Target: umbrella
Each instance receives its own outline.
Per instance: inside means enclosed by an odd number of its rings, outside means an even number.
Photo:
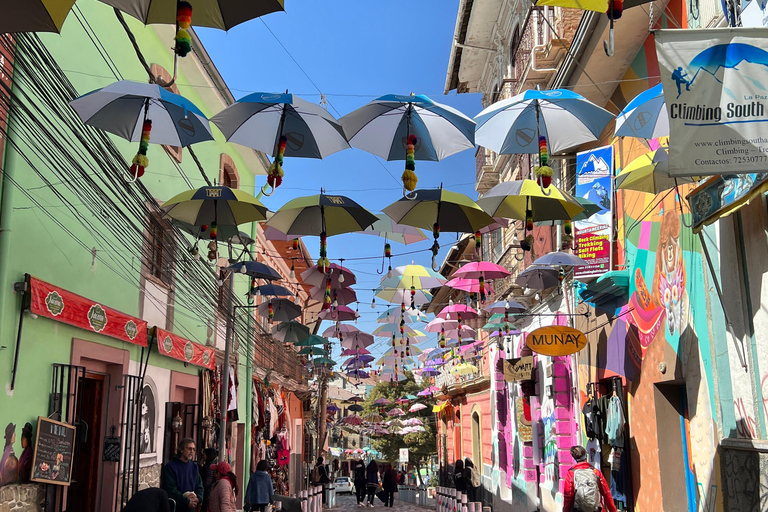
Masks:
[[[363,398],[358,396],[354,396],[350,398],[347,401],[355,403],[363,402],[366,400]]]
[[[331,287],[337,289],[351,286],[356,283],[356,276],[348,269],[332,262],[326,272],[314,266],[307,269],[301,273],[301,277],[304,283],[317,287],[325,287],[327,282],[330,279]]]
[[[383,356],[374,363],[381,366],[390,366],[399,365],[412,364],[413,362],[412,358],[408,357],[392,356]]]
[[[300,235],[286,234],[279,230],[269,226],[265,226],[263,233],[266,240],[275,241],[282,241],[287,242],[296,239],[300,238]]]
[[[606,110],[590,102],[580,95],[571,91],[562,89],[544,90],[528,90],[513,97],[494,103],[475,116],[477,144],[500,154],[536,154],[540,152],[540,137],[545,137],[551,152],[556,154],[588,142],[596,141],[604,129],[614,116]]]
[[[664,146],[655,151],[642,155],[626,165],[615,179],[617,189],[632,190],[653,194],[657,194],[676,187],[680,184],[698,181],[699,177],[669,177],[668,147]]]
[[[538,258],[531,265],[557,266],[582,266],[590,264],[576,255],[563,252],[552,252]]]
[[[434,102],[426,96],[412,94],[408,96],[385,95],[350,113],[340,119],[348,140],[352,146],[365,150],[389,161],[398,160],[406,160],[406,170],[403,176],[404,188],[410,191],[414,190],[417,180],[415,173],[415,160],[439,161],[455,153],[468,149],[474,148],[474,121],[451,107]]]
[[[194,189],[183,192],[166,201],[161,208],[165,216],[200,227],[207,226],[212,230],[220,226],[233,226],[245,223],[264,221],[268,210],[253,196],[243,191],[223,186],[206,186],[198,189]]]
[[[489,335],[492,337],[497,337],[513,335],[517,335],[521,334],[521,331],[515,328],[511,328],[505,331],[495,330]]]
[[[354,404],[348,407],[349,412],[350,411],[357,412],[361,412],[364,410],[362,406],[357,404]]]
[[[406,245],[428,239],[423,231],[415,227],[395,223],[393,220],[384,214],[376,214],[378,220],[370,227],[357,233],[379,236],[385,238],[389,241],[400,243]]]
[[[359,416],[353,415],[352,416],[348,416],[342,419],[343,422],[348,425],[362,425],[363,421]]]
[[[328,355],[326,351],[316,346],[309,346],[301,349],[298,353],[304,355]]]
[[[266,284],[264,285],[259,285],[251,289],[253,295],[269,296],[274,297],[280,297],[291,296],[295,294],[286,288],[282,286],[273,284]]]
[[[318,313],[318,317],[322,320],[339,321],[350,321],[355,320],[359,317],[359,313],[346,306],[339,305],[337,308],[329,308]]]
[[[484,308],[484,312],[485,311],[492,314],[519,313],[526,311],[527,307],[520,303],[513,300],[508,299],[505,301],[499,301],[492,304]]]
[[[8,0],[1,0],[0,5],[0,10],[3,14],[0,20],[0,34],[24,32],[60,32],[62,25],[76,0],[25,0],[21,2]]]
[[[272,320],[279,322],[289,321],[301,316],[301,307],[287,299],[275,298],[263,303],[258,306],[258,313],[263,317],[268,317]]]
[[[453,339],[459,339],[474,338],[477,334],[476,330],[475,330],[470,327],[465,325],[461,325],[459,329],[453,330],[447,330],[445,333],[446,338]]]
[[[441,372],[433,367],[426,367],[420,370],[420,374],[424,377],[433,377],[441,374]]]
[[[423,424],[422,420],[418,418],[410,418],[406,420],[402,423],[406,426],[422,426]]]
[[[480,283],[479,279],[457,278],[452,279],[444,285],[448,287],[472,293],[480,293]],[[483,282],[483,289],[485,294],[494,294],[494,288],[490,282]]]
[[[331,290],[330,301],[336,305],[346,305],[352,303],[357,302],[357,296],[355,291],[350,288],[343,288]],[[322,302],[326,299],[325,288],[312,287],[309,291],[309,296],[314,300]]]
[[[452,304],[445,307],[436,315],[439,318],[443,318],[447,320],[454,317],[458,320],[469,320],[477,318],[478,314],[476,310],[464,304]]]
[[[346,372],[346,376],[352,378],[356,378],[360,379],[369,377],[368,373],[362,370],[354,370]]]
[[[363,417],[364,420],[371,423],[379,423],[383,421],[383,417],[379,414],[375,413],[371,413]]]
[[[417,394],[418,396],[422,397],[427,396],[431,396],[433,393],[433,387],[429,387],[429,388],[423,390]]]
[[[274,269],[266,264],[255,261],[237,262],[227,268],[233,272],[244,274],[256,279],[275,280],[282,279],[282,276]],[[292,295],[290,292],[286,295]]]
[[[390,303],[403,303],[412,304],[415,306],[426,304],[432,301],[432,294],[425,290],[415,290],[415,293],[412,297],[410,290],[408,289],[384,288],[380,287],[374,290],[375,295]]]
[[[346,335],[340,343],[341,347],[350,349],[357,348],[362,348],[370,346],[374,343],[374,338],[371,334],[360,332],[353,332],[353,333]]]
[[[329,412],[337,412],[341,409],[339,407],[332,403],[326,406],[326,410]]]
[[[629,102],[616,118],[615,131],[615,137],[624,136],[651,139],[669,135],[669,121],[661,82],[657,85],[641,93]]]
[[[468,197],[462,194],[443,189],[425,189],[417,191],[417,200],[402,198],[382,210],[397,223],[433,230],[434,224],[438,224],[441,231],[447,232],[474,233],[483,227],[491,224],[495,221]]]
[[[410,407],[409,412],[416,412],[427,408],[427,406],[421,403],[416,403],[418,404],[414,404]]]
[[[391,401],[389,399],[383,397],[381,398],[375,399],[373,403],[376,405],[386,405],[391,404]]]
[[[519,286],[534,289],[545,289],[554,287],[559,285],[560,281],[559,277],[559,273],[555,268],[540,266],[535,266],[527,269],[519,274],[515,281]]]
[[[514,180],[501,183],[493,187],[478,200],[479,205],[492,216],[514,219],[525,220],[527,211],[531,212],[533,221],[545,221],[570,219],[584,211],[584,207],[571,195],[552,186],[547,187],[548,194],[544,192],[539,184],[533,180]]]
[[[347,334],[348,333],[359,332],[360,330],[356,327],[352,325],[346,324],[341,324],[339,325],[334,325],[327,328],[322,334],[322,336],[330,338],[336,338],[339,333]]]
[[[510,272],[500,265],[486,261],[480,261],[466,264],[459,268],[453,275],[454,277],[472,279],[477,279],[481,278],[488,279],[498,279],[506,277],[510,275]]]
[[[272,334],[273,338],[279,341],[287,343],[296,343],[310,337],[310,332],[309,328],[299,322],[291,321],[286,321],[278,324],[272,328]]]
[[[412,394],[407,394],[406,397],[407,398],[410,400],[416,400],[417,398],[418,397]]]
[[[427,321],[427,315],[417,309],[406,308],[404,314],[401,310],[401,307],[390,307],[380,314],[377,318],[378,323],[399,323],[402,317],[406,323],[423,322]]]
[[[320,357],[322,358],[313,359],[311,363],[315,366],[320,366],[331,367],[336,365],[337,363],[331,359],[330,359],[326,357]]]
[[[484,345],[484,341],[475,341],[475,342],[459,347],[458,352],[459,356],[465,354],[470,351],[474,350],[476,351],[479,347],[480,349]]]
[[[195,26],[215,28],[227,31],[240,23],[274,12],[284,10],[283,0],[253,0],[246,2],[238,0],[194,0],[193,22]],[[177,0],[101,0],[102,2],[112,6],[134,17],[145,24],[167,24],[172,25],[177,23]]]
[[[394,334],[400,333],[400,326],[395,324],[381,324],[377,329],[373,331],[373,336],[384,337],[389,337]],[[412,328],[408,325],[402,326],[403,332],[400,334],[407,335],[416,335],[417,331]]]
[[[604,210],[602,207],[591,201],[583,197],[574,197],[579,204],[585,209],[582,212],[577,214],[570,220],[577,221],[587,220],[595,214]],[[560,225],[564,223],[564,219],[558,220],[537,221],[533,224],[537,226],[545,226]]]
[[[381,284],[384,288],[384,283],[390,279],[400,278],[400,284],[395,288],[409,288],[413,286],[417,289],[432,289],[443,285],[447,280],[444,276],[429,268],[420,265],[410,264],[411,265],[400,266],[393,269],[393,277],[382,279]]]
[[[367,363],[372,362],[375,358],[370,355],[358,355],[351,357],[344,362],[343,366],[347,366],[354,363]]]
[[[238,227],[233,225],[220,225],[216,231],[216,239],[225,241],[233,244],[246,246],[251,244],[255,241],[249,237],[245,232],[239,231]],[[193,236],[198,240],[211,240],[211,230],[206,226],[202,227],[172,219],[172,225],[176,226],[181,230]]]
[[[370,354],[370,351],[365,348],[362,348],[354,349],[349,348],[344,350],[341,353],[342,356],[346,356],[365,355]]]
[[[398,408],[394,408],[387,413],[389,417],[397,416],[401,416],[405,415],[405,413],[402,409]]]
[[[311,335],[301,341],[293,344],[296,346],[308,346],[325,345],[329,343],[328,339],[317,335]]]
[[[465,375],[475,373],[478,371],[477,367],[471,364],[467,363],[461,363],[452,368],[451,371],[460,375]]]

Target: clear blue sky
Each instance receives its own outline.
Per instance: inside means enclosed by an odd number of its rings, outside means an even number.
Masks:
[[[320,91],[326,96],[331,114],[340,117],[383,94],[425,94],[437,102],[449,104],[472,118],[482,109],[479,94],[443,95],[459,0],[436,0],[375,2],[343,0],[328,2],[313,0],[285,0],[286,12],[271,14],[236,27],[227,33],[208,29],[197,29],[208,51],[237,99],[251,92],[291,92],[309,101],[319,103]],[[346,195],[375,213],[402,196],[400,178],[405,162],[387,162],[354,147],[321,160],[286,158],[284,182],[274,195],[262,200],[273,211],[294,197],[317,194],[322,186],[329,193]],[[357,326],[367,333],[377,328],[376,317],[388,305],[377,298],[375,311],[370,308],[372,289],[378,286],[384,240],[366,235],[343,235],[328,238],[328,255],[332,261],[345,257],[344,265],[357,273],[358,283],[354,288],[359,296],[361,318]],[[476,198],[474,151],[468,150],[438,162],[416,162],[419,188],[444,187]],[[393,258],[393,267],[413,262],[429,266],[431,240],[407,246],[392,244],[392,254],[421,250],[418,254]],[[456,234],[444,233],[440,238],[439,262],[456,239]],[[305,237],[305,242],[314,257],[318,255],[319,241],[318,237]],[[371,348],[375,357],[389,347],[387,340],[377,338],[378,343]],[[350,258],[378,257],[373,260],[350,261]],[[418,347],[435,346],[435,340],[431,339]],[[331,325],[325,321],[321,330]]]

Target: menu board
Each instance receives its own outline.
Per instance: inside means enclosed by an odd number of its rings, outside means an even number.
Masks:
[[[44,417],[38,417],[31,481],[68,486],[70,484],[76,430],[74,426]]]

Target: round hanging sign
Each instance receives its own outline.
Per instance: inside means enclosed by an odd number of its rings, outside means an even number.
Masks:
[[[585,335],[580,330],[565,326],[548,326],[537,329],[526,335],[526,345],[533,351],[542,355],[555,356],[563,356],[572,354],[578,352],[586,346],[587,342]]]

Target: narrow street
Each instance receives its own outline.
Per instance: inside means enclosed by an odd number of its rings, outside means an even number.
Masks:
[[[350,494],[336,495],[336,506],[328,510],[347,512],[351,512],[358,509],[363,510],[363,507],[358,507],[355,494]],[[422,512],[428,510],[434,510],[435,503],[434,499],[428,499],[426,508],[415,504],[401,501],[396,498],[392,510],[399,512]],[[386,509],[382,501],[378,497],[374,499],[374,508],[382,511]],[[371,510],[366,505],[365,510]]]

